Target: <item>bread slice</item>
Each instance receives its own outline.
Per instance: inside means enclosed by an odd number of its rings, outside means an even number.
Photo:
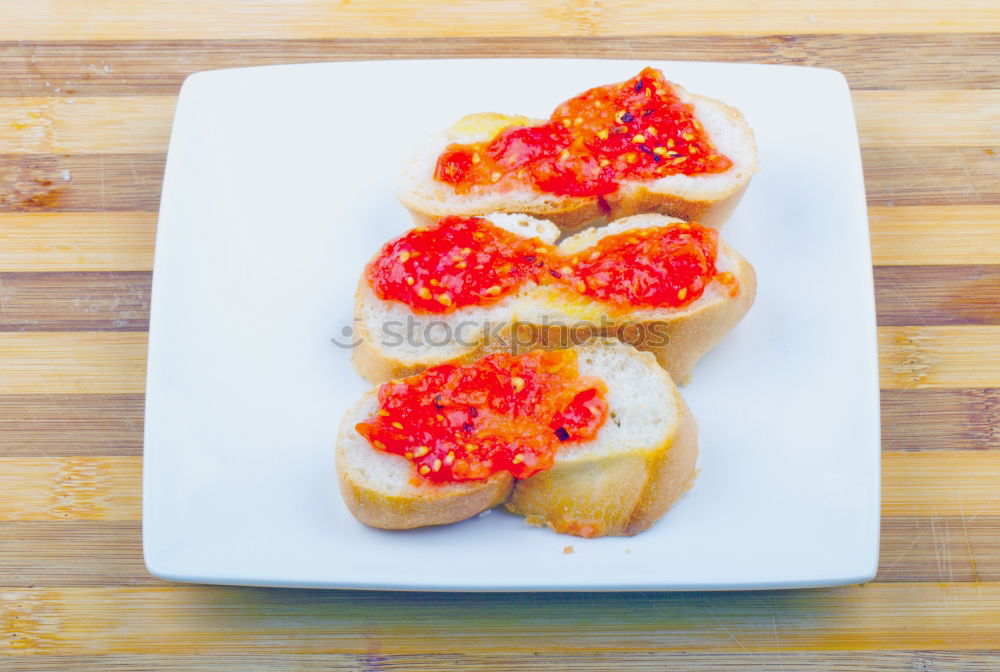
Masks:
[[[710,283],[701,297],[684,307],[636,310],[626,315],[610,316],[607,305],[582,296],[572,297],[562,289],[548,285],[527,285],[493,305],[464,308],[445,315],[416,315],[406,304],[378,299],[362,276],[356,295],[355,318],[360,344],[351,355],[356,368],[365,378],[375,383],[416,373],[428,367],[455,359],[472,358],[497,350],[519,351],[536,347],[564,347],[597,336],[615,336],[653,354],[676,382],[686,382],[695,363],[743,318],[755,299],[756,276],[748,261],[720,239],[717,265],[719,272],[731,272],[739,285],[738,295],[730,296],[729,288],[716,280]],[[573,255],[604,237],[633,229],[665,226],[682,221],[662,215],[637,215],[568,238],[559,245],[559,251]],[[492,214],[484,218],[512,232],[535,236],[548,243],[554,242],[559,232],[551,223],[522,215]],[[410,339],[390,338],[389,325],[410,325]]]
[[[649,528],[694,484],[698,451],[696,422],[675,386],[649,353],[639,353],[627,344],[581,347],[578,362],[579,375],[600,377],[606,383],[609,418],[593,441],[565,446],[557,453],[553,467],[517,482],[506,506],[508,510],[526,517],[529,523],[548,526],[557,532],[585,537],[634,535]]]
[[[348,508],[357,519],[368,526],[385,529],[405,529],[458,522],[503,503],[511,491],[513,479],[509,473],[499,473],[486,480],[440,485],[416,479],[411,463],[401,456],[376,450],[355,428],[356,424],[374,415],[378,408],[377,388],[367,392],[344,417],[340,426],[336,449],[336,465],[341,494]]]
[[[398,187],[398,198],[408,209],[419,226],[446,215],[479,215],[492,212],[524,213],[548,219],[566,233],[636,214],[660,213],[718,228],[727,220],[744,193],[757,166],[755,138],[743,115],[736,109],[717,100],[688,92],[677,84],[672,84],[679,98],[694,107],[694,113],[714,147],[734,163],[723,173],[695,175],[672,175],[651,181],[625,180],[616,192],[604,197],[572,197],[540,192],[529,186],[492,185],[474,187],[468,194],[458,194],[450,185],[434,180],[436,161],[450,143],[488,142],[509,125],[537,125],[546,121],[491,113],[472,115],[461,119],[443,133],[427,141],[405,165]]]
[[[579,375],[598,377],[607,385],[608,418],[593,441],[561,445],[554,466],[517,483],[506,508],[526,516],[529,523],[548,525],[558,532],[582,536],[631,535],[648,528],[693,484],[698,449],[696,424],[668,375],[657,365],[653,357],[621,342],[594,342],[577,349]],[[336,464],[341,493],[349,510],[361,523],[378,528],[403,529],[461,521],[505,501],[515,480],[506,472],[483,481],[438,485],[416,480],[412,465],[402,457],[377,450],[357,432],[354,425],[377,412],[376,390],[371,390],[343,418],[336,448]]]

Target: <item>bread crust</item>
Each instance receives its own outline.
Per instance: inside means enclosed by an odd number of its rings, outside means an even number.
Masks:
[[[633,452],[600,456],[574,455],[570,450],[557,454],[554,466],[517,483],[505,505],[510,512],[525,516],[528,523],[548,526],[556,532],[582,537],[631,536],[650,528],[694,483],[698,452],[697,425],[688,407],[674,387],[673,396],[679,412],[677,421],[660,444],[642,453]]]
[[[347,442],[354,442],[355,450],[370,451],[370,458],[385,460],[397,460],[409,470],[410,465],[403,457],[382,453],[369,445],[357,432],[354,425],[364,419],[365,408],[371,408],[378,389],[372,389],[344,416],[340,426],[335,454],[336,468],[341,495],[347,507],[357,520],[370,527],[398,530],[460,522],[506,501],[513,486],[513,477],[508,473],[498,473],[488,479],[457,484],[437,485],[422,482],[415,478],[401,492],[391,493],[381,484],[366,479],[363,471],[347,450]]]

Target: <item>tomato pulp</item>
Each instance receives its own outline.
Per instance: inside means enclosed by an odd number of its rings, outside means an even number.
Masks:
[[[355,427],[378,450],[402,456],[412,463],[419,478],[436,483],[456,482],[484,479],[503,470],[521,479],[551,466],[557,449],[562,443],[592,440],[607,418],[606,388],[601,379],[579,376],[576,352],[568,350],[536,351],[521,355],[494,354],[466,366],[447,364],[434,367],[416,376],[384,384],[379,388],[377,413]]]
[[[602,196],[615,192],[623,180],[649,181],[676,174],[691,175],[721,173],[732,167],[732,161],[715,148],[701,124],[695,117],[693,105],[682,101],[660,70],[645,68],[635,77],[622,83],[597,87],[561,104],[544,124],[532,126],[509,126],[487,142],[449,145],[437,160],[434,179],[453,186],[458,193],[468,193],[472,188],[498,184],[511,187],[527,184],[541,192],[574,197]]]
[[[418,313],[445,314],[462,307],[487,305],[515,292],[526,283],[554,285],[571,294],[586,296],[619,311],[642,308],[683,307],[700,298],[708,284],[716,279],[729,285],[731,293],[737,288],[732,273],[717,273],[718,236],[715,230],[693,223],[678,223],[606,236],[593,246],[573,255],[561,255],[553,245],[515,235],[480,218],[446,217],[430,227],[420,227],[386,244],[365,271],[370,286],[379,299],[403,302]]]

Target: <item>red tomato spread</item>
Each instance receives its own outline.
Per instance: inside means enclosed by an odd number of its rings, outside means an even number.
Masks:
[[[522,355],[494,354],[466,366],[447,364],[434,367],[416,376],[383,384],[378,391],[379,408],[375,415],[355,427],[376,449],[404,457],[412,463],[418,477],[437,484],[482,479],[505,470],[520,479],[550,467],[560,444],[593,439],[607,418],[606,387],[601,379],[579,376],[575,351],[535,351]]]
[[[716,231],[693,222],[648,228],[608,236],[576,255],[560,255],[554,246],[516,235],[479,218],[448,217],[429,227],[420,227],[386,244],[366,269],[368,283],[378,298],[402,302],[418,313],[445,314],[466,306],[487,305],[518,290],[525,283],[556,285],[573,294],[581,294],[621,311],[638,308],[683,307],[700,298],[709,282],[717,280],[727,285],[732,296],[738,292],[738,283],[731,273],[717,273],[716,264],[718,237]]]
[[[732,161],[718,152],[695,117],[693,105],[682,101],[660,70],[647,68],[627,82],[594,88],[560,105],[545,124],[534,126],[509,126],[489,141],[472,144],[450,144],[438,159],[434,179],[452,185],[458,193],[466,193],[474,187],[502,183],[513,187],[527,183],[542,192],[575,197],[601,196],[614,192],[623,180],[649,181],[676,174],[692,175],[724,172],[732,166]]]
[[[446,313],[465,306],[489,304],[515,291],[527,280],[537,278],[544,264],[543,259],[555,249],[535,239],[523,238],[498,227],[481,218],[446,217],[430,227],[419,227],[386,244],[366,270],[368,282],[379,298],[403,302],[418,312],[433,313]]]
[[[576,279],[575,288],[578,292],[619,309],[669,307],[684,306],[698,299],[703,293],[707,284],[716,277],[717,231],[695,224],[678,224],[671,226],[639,229],[605,237],[578,257],[568,277]]]

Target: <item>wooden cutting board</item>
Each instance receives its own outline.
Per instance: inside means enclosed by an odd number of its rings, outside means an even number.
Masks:
[[[670,3],[600,0],[453,2],[347,0],[118,2],[111,0],[22,2],[0,4],[0,670],[439,670],[444,668],[546,670],[979,670],[1000,670],[1000,158],[1000,7],[995,0],[913,1],[906,10],[887,0],[730,3],[722,0],[681,0]],[[181,585],[154,580],[143,569],[140,538],[140,477],[145,353],[153,244],[163,164],[176,93],[184,76],[202,69],[310,61],[495,56],[549,56],[732,61],[816,65],[840,69],[851,82],[860,130],[869,201],[879,326],[883,420],[883,509],[881,563],[877,580],[862,586],[781,592],[497,595],[302,591]]]

